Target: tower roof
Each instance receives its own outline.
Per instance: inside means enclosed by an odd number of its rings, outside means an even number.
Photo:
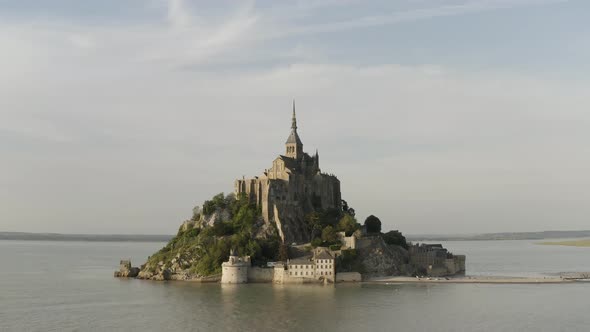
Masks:
[[[297,130],[296,114],[295,109],[295,102],[293,99],[293,108],[292,121],[291,132],[286,142],[286,144],[296,144],[301,145],[303,144],[301,140],[298,135]]]

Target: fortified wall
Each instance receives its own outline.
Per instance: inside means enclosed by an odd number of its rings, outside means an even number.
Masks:
[[[409,247],[410,262],[413,266],[430,276],[438,277],[457,274],[465,272],[465,267],[466,255],[454,255],[448,251],[439,244],[417,244]]]

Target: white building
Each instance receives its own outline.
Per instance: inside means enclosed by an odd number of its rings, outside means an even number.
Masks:
[[[287,274],[289,278],[296,278],[309,279],[335,281],[335,259],[329,252],[327,249],[319,248],[314,251],[313,257],[307,257],[290,260],[287,263]]]
[[[248,283],[248,270],[251,265],[250,256],[246,256],[240,257],[234,255],[234,251],[232,249],[230,254],[228,262],[222,263],[222,274],[221,283],[227,284],[231,284]]]
[[[335,274],[335,262],[334,257],[327,251],[323,250],[318,253],[314,257],[316,268],[316,275],[315,275],[317,279],[323,278],[324,279],[334,280]]]

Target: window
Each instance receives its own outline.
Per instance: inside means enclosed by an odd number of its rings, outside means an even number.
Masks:
[[[308,272],[306,271],[305,275],[308,275]]]
[[[323,271],[319,274],[323,275]]]
[[[297,276],[297,272],[295,272],[295,276]]]
[[[292,271],[291,272],[290,270],[289,275],[292,275]]]

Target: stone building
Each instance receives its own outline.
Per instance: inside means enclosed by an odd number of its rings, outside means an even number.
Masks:
[[[276,223],[280,238],[286,243],[301,243],[310,241],[310,235],[305,224],[305,216],[314,211],[330,209],[341,209],[342,204],[341,200],[340,183],[336,176],[327,174],[321,172],[319,154],[316,149],[315,155],[311,156],[303,151],[303,144],[297,132],[296,110],[293,102],[293,110],[291,131],[285,144],[285,155],[279,155],[273,162],[271,168],[267,169],[259,176],[249,179],[235,180],[235,193],[237,198],[243,195],[260,206],[265,223]]]
[[[327,249],[321,248],[317,248],[314,252],[313,257],[306,257],[289,260],[286,265],[287,280],[291,279],[291,280],[295,279],[324,280],[334,282],[336,270],[334,257]]]
[[[251,265],[250,256],[239,257],[234,254],[233,249],[230,254],[229,258],[227,262],[222,263],[222,274],[221,283],[228,284],[233,284],[248,283],[248,275],[249,269]]]
[[[465,272],[465,255],[454,255],[451,253],[440,244],[416,244],[409,247],[409,253],[410,263],[419,270],[430,276],[441,276],[452,275]]]

